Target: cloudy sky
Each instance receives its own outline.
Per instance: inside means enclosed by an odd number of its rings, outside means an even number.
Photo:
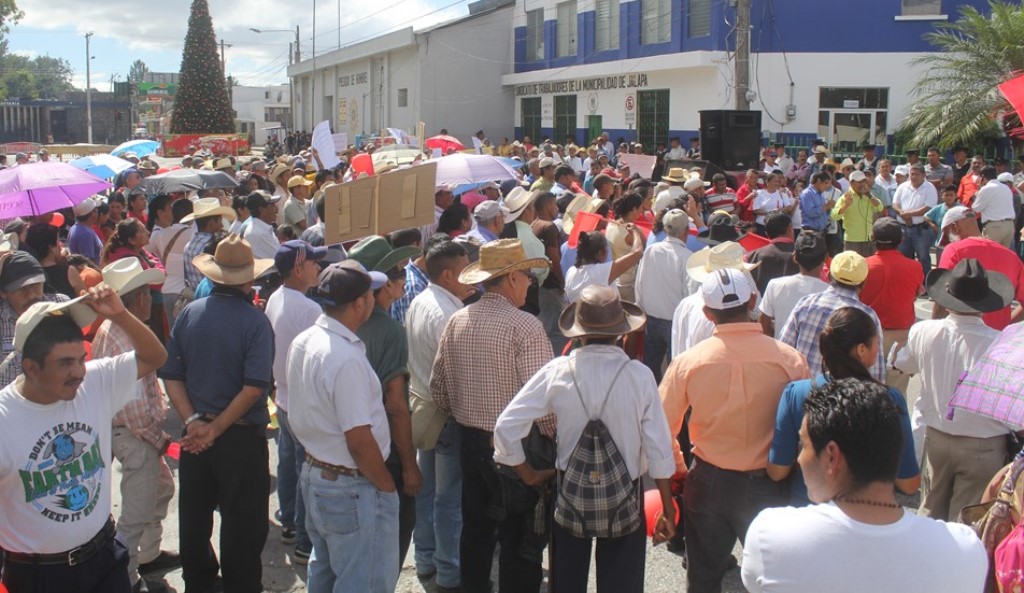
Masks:
[[[312,49],[314,4],[316,8],[316,54],[338,48],[340,3],[341,43],[346,45],[409,26],[418,28],[467,14],[468,0],[292,0],[208,0],[217,36],[231,46],[226,51],[227,72],[246,85],[279,84],[287,81],[288,45],[295,35],[283,32],[256,34],[249,29],[292,29],[298,24],[303,58],[308,58]],[[85,34],[92,31],[92,86],[100,90],[109,90],[111,77],[124,82],[131,62],[140,58],[154,72],[176,72],[179,68],[191,1],[187,0],[148,1],[127,0],[17,0],[25,16],[9,33],[9,51],[29,56],[46,55],[67,59],[75,70],[73,83],[80,88],[85,88]]]

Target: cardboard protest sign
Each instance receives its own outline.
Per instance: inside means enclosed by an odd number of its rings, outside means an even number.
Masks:
[[[378,192],[377,196],[378,212],[378,224],[377,233],[383,235],[399,230],[427,225],[434,223],[434,198],[437,163],[426,163],[418,166],[397,170],[378,176]]]
[[[367,177],[353,181],[328,187],[325,191],[325,244],[333,244],[376,234],[377,194],[377,177]]]

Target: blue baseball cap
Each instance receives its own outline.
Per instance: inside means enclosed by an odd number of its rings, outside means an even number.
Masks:
[[[274,258],[275,266],[282,277],[286,277],[292,270],[300,265],[307,260],[319,261],[323,259],[327,256],[328,252],[327,248],[323,247],[317,248],[302,240],[290,240],[280,245],[275,254]]]

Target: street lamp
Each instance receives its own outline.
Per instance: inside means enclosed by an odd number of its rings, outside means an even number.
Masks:
[[[295,37],[294,48],[295,52],[293,62],[290,54],[290,63],[297,63],[301,61],[300,44],[300,30],[297,24],[293,32],[291,29],[269,29],[250,28],[248,29],[258,34],[267,33],[283,32],[288,33],[294,33]],[[290,116],[289,127],[294,130],[295,127],[294,122],[296,117],[295,94],[295,85],[290,81],[290,88],[289,92],[290,98]]]

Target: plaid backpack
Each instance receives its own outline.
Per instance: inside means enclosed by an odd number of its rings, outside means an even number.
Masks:
[[[554,520],[575,537],[586,538],[594,537],[605,538],[620,537],[634,532],[639,528],[641,519],[641,499],[639,493],[639,481],[632,480],[621,454],[604,422],[600,420],[606,403],[621,373],[628,363],[628,359],[619,369],[611,383],[596,416],[592,416],[586,407],[571,365],[570,369],[577,395],[589,419],[564,471],[560,472],[558,493],[554,509]]]

